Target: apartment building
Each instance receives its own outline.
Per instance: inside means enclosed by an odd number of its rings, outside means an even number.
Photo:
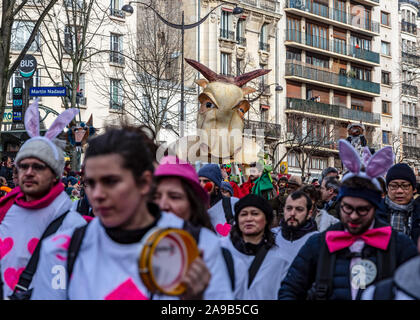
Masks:
[[[400,61],[400,81],[401,85],[400,88],[401,104],[398,111],[401,116],[399,135],[402,143],[402,152],[400,152],[400,159],[410,164],[418,175],[420,168],[420,130],[418,117],[420,112],[418,97],[418,89],[420,77],[420,55],[419,47],[420,33],[418,29],[420,21],[420,3],[416,0],[399,0],[400,40],[399,38],[401,56]]]
[[[219,6],[206,21],[199,26],[186,32],[186,43],[190,54],[189,58],[195,59],[207,66],[212,70],[220,74],[236,76],[257,69],[271,69],[271,73],[250,82],[248,86],[257,89],[257,93],[250,96],[251,107],[245,118],[244,130],[250,133],[250,136],[256,138],[257,131],[264,130],[264,136],[257,136],[261,139],[264,138],[266,151],[269,152],[269,146],[280,137],[281,132],[279,108],[280,100],[279,95],[282,89],[278,84],[280,79],[278,40],[278,24],[282,16],[280,2],[273,0],[242,0],[238,1],[200,0],[184,0],[185,15],[187,23],[194,23],[206,15],[214,8]],[[235,15],[232,10],[237,6],[243,9],[243,13]],[[203,77],[197,74],[198,79]]]
[[[395,41],[398,30],[398,22],[393,19],[385,26],[381,23],[381,13],[385,12],[391,16],[396,16],[399,7],[392,1],[366,0],[349,1],[335,0],[287,0],[283,9],[285,14],[280,24],[280,30],[284,30],[282,37],[284,48],[281,52],[280,60],[285,62],[284,71],[285,105],[282,122],[287,124],[287,131],[290,139],[295,140],[287,146],[283,152],[288,151],[288,164],[290,173],[301,174],[302,154],[310,153],[305,169],[315,176],[319,176],[323,169],[329,166],[342,167],[337,148],[337,141],[341,138],[347,138],[347,124],[354,122],[362,122],[365,127],[365,135],[369,146],[377,149],[390,142],[382,138],[386,130],[390,131],[396,127],[396,120],[391,118],[383,127],[382,119],[383,100],[393,105],[398,105],[398,93],[392,85],[392,77],[398,65],[398,46]],[[295,145],[301,146],[295,152]]]
[[[82,110],[76,121],[87,121],[92,114],[94,127],[101,130],[108,124],[115,124],[121,117],[125,101],[122,83],[127,69],[126,56],[136,30],[136,16],[127,17],[121,9],[123,2],[118,0],[106,1],[94,1],[91,16],[85,16],[90,0],[59,0],[52,10],[47,23],[42,25],[36,38],[28,52],[36,58],[38,65],[37,70],[32,80],[27,84],[31,87],[69,86],[76,85],[77,99],[77,106]],[[17,71],[11,79],[7,106],[2,127],[2,152],[14,156],[20,145],[28,137],[22,125],[12,123],[12,87],[26,87],[25,81]],[[11,56],[12,61],[17,58],[33,29],[38,12],[42,9],[43,2],[34,0],[27,4],[13,25]],[[52,97],[40,97],[40,110],[41,128],[48,129],[58,114],[65,110],[65,98],[68,103],[70,98]],[[78,52],[85,58],[81,64],[79,83],[72,83],[74,60]],[[82,32],[86,19],[90,20],[84,43]],[[31,103],[35,97],[30,97]]]

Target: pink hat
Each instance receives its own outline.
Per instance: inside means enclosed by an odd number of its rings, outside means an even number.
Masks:
[[[188,162],[179,159],[175,156],[167,156],[162,158],[159,165],[154,172],[155,177],[169,176],[174,177],[178,177],[182,179],[190,185],[198,196],[207,204],[209,203],[209,196],[205,189],[201,187],[199,180],[198,175],[193,166],[191,166]]]

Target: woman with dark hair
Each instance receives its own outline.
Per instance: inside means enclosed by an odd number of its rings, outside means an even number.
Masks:
[[[155,227],[183,229],[184,221],[175,215],[162,212],[155,204],[148,202],[152,188],[155,154],[151,139],[144,133],[143,129],[125,126],[121,129],[108,129],[105,133],[90,140],[85,156],[85,177],[86,193],[96,217],[88,224],[83,233],[78,229],[57,235],[43,243],[38,269],[40,274],[34,280],[33,299],[67,299],[94,300],[157,299],[174,299],[172,297],[150,292],[139,276],[138,261],[144,245],[144,236]],[[232,291],[229,285],[229,278],[217,237],[210,231],[204,228],[200,232],[200,242],[198,246],[202,253],[202,257],[196,257],[181,280],[187,288],[181,299],[233,299]],[[57,284],[56,276],[50,270],[57,270],[58,265],[66,269],[69,280],[62,285],[62,280]],[[79,239],[77,251],[73,251],[75,239]]]
[[[233,256],[236,281],[238,285],[235,289],[235,298],[249,300],[270,300],[277,299],[277,293],[280,287],[281,282],[287,271],[288,262],[282,257],[282,254],[275,243],[275,235],[270,228],[273,218],[273,211],[267,200],[254,194],[250,194],[240,199],[235,205],[234,223],[229,238],[227,237],[222,239],[222,246],[230,250]]]
[[[188,163],[173,156],[167,156],[162,158],[159,165],[156,169],[154,174],[156,181],[156,186],[153,195],[154,202],[164,211],[173,213],[184,220],[191,222],[195,226],[200,226],[213,230],[207,210],[209,203],[209,197],[207,191],[201,187],[196,170]]]

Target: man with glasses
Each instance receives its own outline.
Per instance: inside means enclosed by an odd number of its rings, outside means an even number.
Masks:
[[[410,237],[413,241],[416,244],[420,234],[420,199],[415,200],[414,195],[416,192],[416,178],[412,169],[406,163],[398,163],[389,169],[386,176],[387,194],[382,204],[383,206],[381,211],[377,212],[378,217],[379,217],[387,222],[397,231],[402,232]]]
[[[81,226],[86,223],[80,214],[71,210],[72,202],[64,190],[64,185],[59,181],[64,168],[64,158],[62,149],[52,141],[40,136],[36,136],[26,141],[20,149],[16,157],[17,179],[19,186],[15,188],[4,198],[0,200],[0,221],[1,273],[3,285],[3,297],[9,297],[13,299],[27,299],[30,295],[32,278],[35,272],[39,255],[39,245],[45,237],[53,234],[59,230]],[[57,245],[66,246],[65,239],[57,239]]]
[[[381,193],[376,183],[362,175],[349,175],[343,179],[337,199],[339,203],[340,222],[332,226],[325,231],[311,236],[301,249],[291,265],[279,291],[279,300],[303,300],[308,298],[318,300],[358,300],[366,287],[371,284],[391,276],[397,267],[417,254],[415,246],[407,236],[394,230],[388,225],[379,219],[375,219],[375,212],[381,201]]]

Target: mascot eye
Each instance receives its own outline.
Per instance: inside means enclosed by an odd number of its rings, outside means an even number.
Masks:
[[[217,108],[216,107],[212,102],[207,102],[206,105],[207,108],[209,109],[213,108]]]

